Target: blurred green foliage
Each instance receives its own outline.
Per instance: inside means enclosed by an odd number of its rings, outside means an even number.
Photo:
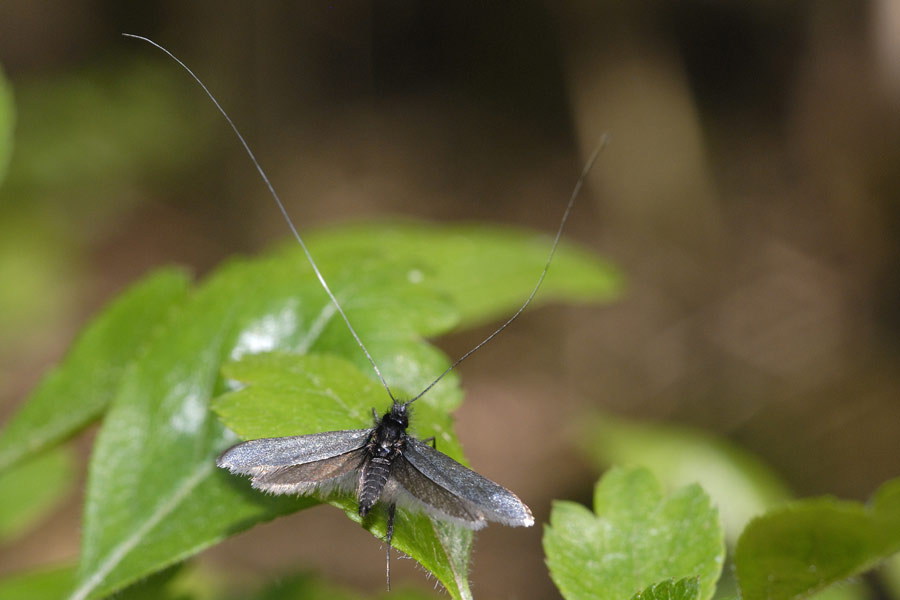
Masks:
[[[671,425],[646,423],[608,415],[596,415],[582,425],[578,439],[582,441],[587,455],[601,467],[612,465],[640,465],[648,467],[671,489],[698,482],[710,496],[717,507],[724,526],[729,546],[733,547],[747,522],[771,507],[792,497],[791,492],[770,467],[750,453],[737,446],[704,431]]]
[[[16,88],[18,120],[13,153],[7,180],[0,194],[5,211],[14,208],[28,212],[51,206],[75,226],[100,227],[110,213],[128,210],[131,205],[127,191],[137,180],[155,179],[188,167],[210,142],[205,136],[212,116],[205,118],[195,105],[184,101],[184,81],[168,64],[118,60],[72,72],[52,74],[44,78],[18,82]]]
[[[12,147],[15,121],[15,110],[12,89],[3,72],[1,64],[0,67],[0,187],[5,178],[12,151]]]
[[[0,497],[0,544],[12,542],[42,520],[72,491],[75,480],[75,461],[68,448],[58,447],[38,455],[12,469],[0,470],[0,490],[4,490]]]
[[[138,198],[132,191],[138,183],[165,179],[192,166],[209,144],[209,117],[198,118],[193,105],[184,101],[181,78],[164,65],[118,60],[104,65],[15,83],[16,125],[13,137],[13,95],[8,83],[0,77],[0,173],[8,175],[0,186],[0,280],[8,282],[0,292],[0,347],[29,344],[28,333],[38,325],[50,329],[74,308],[71,304],[85,278],[84,252],[122,214],[133,209]]]
[[[75,568],[71,566],[59,566],[55,567],[47,567],[29,572],[8,576],[0,580],[0,600],[32,600],[39,599],[54,600],[64,598],[71,588],[75,580]]]

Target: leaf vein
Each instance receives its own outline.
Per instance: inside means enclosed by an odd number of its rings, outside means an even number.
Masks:
[[[181,502],[200,482],[204,478],[211,473],[214,465],[210,459],[201,463],[193,475],[184,480],[169,498],[164,502],[128,537],[110,551],[106,560],[103,561],[89,578],[71,594],[70,600],[85,600],[89,595],[121,561],[124,557],[140,543],[147,533],[173,511]]]

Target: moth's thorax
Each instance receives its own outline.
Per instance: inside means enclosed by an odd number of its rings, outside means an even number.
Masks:
[[[408,422],[404,408],[400,405],[396,405],[381,418],[376,427],[370,443],[370,451],[373,457],[389,458],[394,456],[403,449],[407,435],[406,430]]]
[[[381,419],[380,423],[384,424],[385,423],[393,425],[405,430],[408,426],[408,422],[407,405],[398,403],[395,403],[387,413]]]

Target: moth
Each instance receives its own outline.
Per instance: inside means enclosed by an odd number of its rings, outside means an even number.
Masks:
[[[571,210],[589,171],[608,139],[604,136],[584,167],[570,197],[550,249],[549,256],[536,284],[519,309],[504,323],[482,341],[459,358],[417,395],[404,403],[396,399],[383,375],[324,278],[264,171],[236,126],[206,86],[182,61],[156,42],[142,36],[122,34],[152,44],[178,63],[200,86],[226,120],[249,156],[306,256],[316,276],[390,397],[392,404],[382,416],[373,408],[374,425],[370,428],[317,433],[299,436],[257,439],[237,444],[221,454],[215,464],[234,473],[249,476],[253,487],[274,494],[317,495],[326,497],[334,491],[353,492],[358,502],[358,514],[365,518],[379,502],[387,507],[387,583],[390,590],[390,551],[397,505],[406,509],[423,511],[432,518],[476,530],[492,521],[511,526],[533,526],[534,519],[529,508],[511,491],[469,469],[438,450],[434,438],[419,440],[408,433],[410,407],[453,369],[510,325],[530,304],[546,276]]]
[[[407,409],[411,402],[395,402],[380,419],[373,408],[374,428],[338,431],[290,437],[256,439],[236,445],[220,455],[216,464],[233,472],[250,476],[253,488],[277,494],[306,494],[337,489],[355,491],[359,503],[358,514],[364,518],[379,501],[388,505],[386,543],[390,547],[396,506],[423,510],[433,517],[472,529],[481,529],[489,520],[512,526],[532,526],[534,521],[531,511],[515,494],[462,465],[406,431],[409,425]]]

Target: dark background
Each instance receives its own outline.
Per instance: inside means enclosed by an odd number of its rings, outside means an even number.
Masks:
[[[156,264],[187,264],[200,276],[231,254],[256,252],[286,237],[287,228],[241,149],[198,88],[155,48],[119,36],[124,32],[150,36],[184,59],[208,84],[248,138],[302,230],[328,223],[398,215],[444,222],[460,220],[522,225],[551,232],[586,155],[605,131],[613,140],[595,168],[567,235],[615,261],[629,277],[626,295],[611,307],[545,308],[531,312],[461,369],[468,400],[458,414],[457,431],[475,468],[518,492],[545,523],[553,497],[588,502],[597,473],[575,450],[572,423],[595,407],[636,418],[692,425],[727,437],[763,457],[801,496],[827,493],[862,499],[900,470],[900,276],[900,13],[895,2],[535,2],[501,3],[331,2],[148,2],[8,0],[0,4],[0,60],[15,89],[18,116],[15,153],[0,199],[0,415],[6,418],[99,306]],[[336,580],[376,591],[384,584],[380,544],[333,509],[322,507],[255,529],[201,555],[203,563],[242,579],[311,567]],[[525,531],[494,526],[478,534],[472,561],[473,590],[481,597],[546,598],[555,594],[542,562],[541,526]],[[43,527],[14,548],[0,548],[0,573],[77,555],[80,500],[76,496]],[[489,327],[439,340],[450,355],[458,356],[490,331]],[[396,580],[431,586],[409,561],[397,561]],[[92,431],[76,441],[86,462]]]

